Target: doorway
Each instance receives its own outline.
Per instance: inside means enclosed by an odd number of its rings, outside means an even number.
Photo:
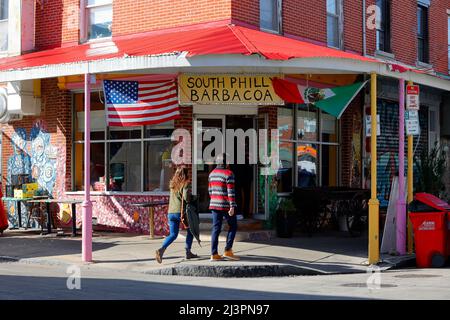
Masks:
[[[255,128],[256,117],[252,115],[196,115],[194,118],[194,130],[197,134],[194,138],[194,156],[197,160],[198,164],[193,166],[193,193],[198,196],[199,204],[199,212],[204,213],[210,212],[209,207],[208,178],[209,174],[215,167],[213,159],[217,154],[212,154],[210,159],[202,159],[205,149],[210,144],[216,140],[206,141],[198,138],[200,134],[204,135],[209,130],[219,130],[222,134],[223,140],[221,141],[223,153],[225,150],[226,140],[225,129],[242,129],[245,133],[248,129]],[[245,218],[251,218],[256,210],[255,206],[256,200],[255,189],[255,181],[256,165],[249,163],[248,153],[249,151],[249,139],[245,139],[245,153],[246,151],[245,163],[237,165],[238,148],[240,153],[243,146],[238,146],[235,139],[234,148],[234,163],[230,167],[235,176],[235,187],[237,207],[237,213]]]
[[[250,143],[249,139],[245,140],[244,146],[238,144],[235,138],[234,149],[234,156],[233,163],[230,167],[235,176],[235,190],[236,196],[237,212],[247,219],[252,217],[255,210],[254,206],[255,200],[254,186],[255,164],[250,164],[249,153],[250,147],[249,142]],[[249,129],[253,129],[255,126],[255,118],[252,116],[235,116],[231,115],[226,117],[226,129],[241,129],[245,132]],[[244,153],[244,163],[238,163],[238,155],[240,152]]]

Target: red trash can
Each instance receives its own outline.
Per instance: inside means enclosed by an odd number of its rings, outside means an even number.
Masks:
[[[450,245],[450,238],[448,229],[450,206],[449,204],[430,194],[424,193],[418,193],[409,207],[411,221],[413,225],[417,267],[423,268],[436,267],[443,267],[450,253],[450,248],[448,248],[448,242]]]
[[[7,211],[5,209],[2,199],[3,195],[1,189],[1,184],[0,186],[0,234],[2,234],[4,230],[5,230],[8,228],[9,224],[7,215]]]
[[[447,214],[447,257],[450,257],[450,212],[448,213]]]

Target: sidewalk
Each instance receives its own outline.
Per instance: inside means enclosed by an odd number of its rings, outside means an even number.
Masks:
[[[247,277],[338,274],[367,272],[367,237],[351,238],[343,234],[283,239],[275,237],[269,240],[235,242],[234,252],[241,257],[241,261],[225,261],[213,262],[209,261],[210,249],[210,242],[202,242],[202,249],[194,241],[193,252],[199,255],[200,259],[184,260],[184,237],[181,232],[179,238],[167,249],[162,265],[156,262],[154,256],[155,250],[161,246],[162,239],[151,240],[148,236],[141,235],[95,232],[93,239],[93,263],[88,267],[97,268],[109,268],[151,274],[226,277]],[[73,238],[69,237],[43,236],[31,231],[14,231],[6,231],[0,239],[0,261],[19,261],[24,263],[55,264],[67,265],[74,264],[81,265],[81,237]],[[385,256],[380,266],[384,270],[411,264],[413,257],[395,257]],[[224,241],[220,241],[219,250],[223,250]]]

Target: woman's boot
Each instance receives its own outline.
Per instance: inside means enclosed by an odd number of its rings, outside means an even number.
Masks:
[[[165,248],[161,248],[157,250],[156,251],[156,258],[157,262],[161,264],[162,262],[163,255],[165,251]]]
[[[198,255],[197,255],[193,253],[192,253],[190,249],[186,249],[186,259],[191,259],[198,258]]]

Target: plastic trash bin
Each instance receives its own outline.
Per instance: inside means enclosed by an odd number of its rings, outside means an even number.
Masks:
[[[447,214],[447,257],[450,257],[450,212],[448,213]]]
[[[410,218],[413,225],[417,267],[421,268],[438,267],[443,267],[449,254],[448,242],[450,242],[448,229],[450,205],[444,201],[430,194],[424,193],[417,193],[413,201],[409,206]]]

